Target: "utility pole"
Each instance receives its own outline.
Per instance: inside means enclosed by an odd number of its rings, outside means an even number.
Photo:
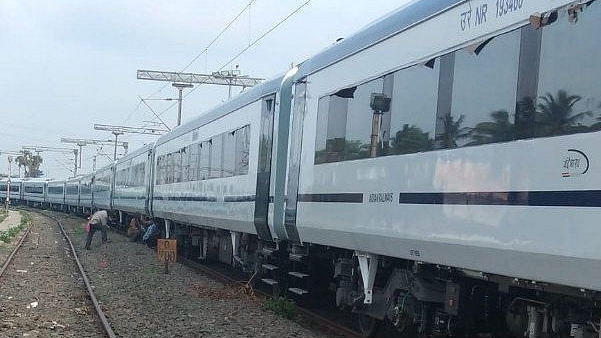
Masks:
[[[117,148],[118,140],[118,136],[127,133],[145,134],[154,135],[161,135],[164,133],[168,132],[168,130],[158,128],[154,128],[146,127],[148,128],[138,127],[132,127],[116,125],[94,124],[94,130],[110,131],[115,137],[114,146],[114,156],[113,160],[116,160]]]
[[[12,161],[12,157],[10,154],[8,157],[9,166],[8,171],[8,178],[7,183],[6,196],[5,207],[7,211],[8,211],[10,203],[10,193],[11,175]]]
[[[10,203],[10,188],[12,172],[12,165],[13,157],[10,155],[21,155],[22,153],[23,152],[12,151],[8,151],[0,150],[0,154],[6,154],[8,155],[7,160],[8,158],[8,175],[6,192],[5,205],[6,210],[8,210]]]
[[[19,156],[23,154],[23,152],[21,151],[3,150],[0,150],[0,155],[4,154],[11,155]],[[12,160],[9,155],[9,176],[9,181],[10,179],[11,173],[10,175],[11,168],[10,163],[11,165]],[[20,165],[19,167],[19,178],[20,176]]]
[[[173,83],[172,86],[179,90],[178,107],[178,111],[177,122],[176,126],[180,126],[181,124],[181,119],[182,99],[182,90],[185,88],[192,88],[193,86],[192,84],[178,83]]]
[[[79,169],[82,165],[82,147],[88,145],[103,145],[112,144],[116,143],[112,140],[107,140],[85,139],[61,138],[61,142],[66,143],[71,143],[76,144],[79,148]],[[128,142],[118,142],[115,146],[115,153],[118,146],[123,146],[125,154],[127,154],[128,148]],[[116,157],[116,152],[114,156]]]
[[[245,88],[254,86],[259,84],[265,79],[250,77],[247,75],[240,75],[241,73],[236,65],[236,69],[216,72],[209,74],[205,74],[185,73],[147,70],[137,70],[137,79],[172,82],[172,86],[176,88],[179,92],[178,105],[178,113],[177,126],[181,125],[182,90],[185,88],[191,88],[195,84],[202,84],[225,85],[229,86],[228,97],[228,101],[231,97],[231,86],[237,86]]]
[[[75,177],[77,175],[78,161],[78,149],[66,148],[55,147],[37,146],[23,146],[22,149],[25,150],[31,150],[35,151],[38,156],[40,152],[49,151],[47,152],[69,153],[73,153],[74,157],[74,168],[73,172]]]

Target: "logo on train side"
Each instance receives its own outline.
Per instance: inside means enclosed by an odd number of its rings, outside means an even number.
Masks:
[[[573,177],[580,176],[584,174],[588,171],[590,163],[588,158],[585,153],[579,150],[575,149],[568,149],[566,155],[563,160],[562,167],[562,177]]]

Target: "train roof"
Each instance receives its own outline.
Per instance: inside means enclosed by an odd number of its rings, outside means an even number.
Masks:
[[[312,57],[299,65],[299,70],[295,78],[300,79],[338,62],[391,37],[398,34],[407,29],[467,0],[421,0],[411,2],[380,19],[375,21],[363,29]]]
[[[25,182],[47,182],[53,180],[50,178],[23,178],[22,181]]]
[[[264,96],[279,90],[283,77],[282,75],[256,86],[226,102],[202,114],[190,121],[178,127],[172,131],[162,136],[156,141],[155,145],[159,145],[189,132],[201,126],[205,125],[255,101]]]
[[[150,150],[154,147],[154,142],[151,143],[147,144],[146,144],[140,148],[138,148],[135,150],[120,158],[116,161],[115,165],[121,164],[123,162],[127,161],[144,153]]]
[[[91,175],[95,175],[104,171],[109,170],[115,165],[116,161],[99,168]]]

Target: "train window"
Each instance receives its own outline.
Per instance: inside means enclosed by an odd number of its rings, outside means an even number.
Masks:
[[[186,182],[190,181],[190,172],[189,168],[190,154],[190,146],[181,149],[181,180],[182,182]]]
[[[398,71],[393,74],[394,80],[393,82],[390,119],[390,127],[382,129],[383,148],[382,155],[392,155],[412,153],[432,150],[435,131],[440,62],[433,60],[426,65],[418,65]],[[390,130],[387,136],[386,131]]]
[[[157,185],[163,184],[164,183],[163,176],[164,178],[163,163],[163,157],[164,156],[160,155],[156,157],[156,180],[155,180]]]
[[[48,193],[51,194],[59,195],[63,194],[63,187],[48,187]]]
[[[325,95],[318,100],[317,122],[316,129],[315,152],[315,164],[334,162],[328,157],[333,151],[326,151],[327,130],[328,126],[327,124],[328,120],[329,103],[330,97]]]
[[[205,141],[201,143],[201,147],[199,167],[199,180],[205,180],[209,178],[209,174],[211,163],[211,156],[212,150],[211,152],[212,145],[210,141]]]
[[[513,121],[515,113],[517,88],[520,41],[521,30],[518,29],[494,38],[474,47],[456,51],[454,65],[451,110],[451,114],[445,116],[444,131],[444,148],[451,148],[514,140],[514,126]]]
[[[348,109],[346,118],[346,128],[344,148],[344,160],[354,160],[369,157],[369,148],[371,143],[371,139],[373,111],[370,107],[370,102],[372,93],[383,93],[383,79],[380,78],[358,86],[353,98],[347,98],[348,102]]]
[[[218,178],[222,177],[222,159],[223,143],[222,139],[224,134],[220,134],[213,137],[210,142],[211,144],[211,160],[209,174],[209,178]]]
[[[566,10],[558,12],[559,16],[555,22],[542,28],[541,55],[537,97],[534,136],[542,137],[578,133],[601,130],[601,88],[598,84],[601,74],[601,42],[597,34],[601,31],[601,3],[597,1],[588,4],[581,13],[577,13],[577,20],[569,20],[568,14]]]
[[[370,106],[371,95],[375,93],[383,93],[383,78],[379,78],[358,86],[343,89],[329,96],[320,99],[318,105],[318,119],[325,127],[321,126],[317,133],[315,160],[315,164],[359,159],[369,157],[370,140],[373,112]]]
[[[250,137],[250,127],[251,126],[247,125],[235,131],[235,175],[244,175],[248,174],[249,159]]]
[[[168,183],[173,183],[173,171],[172,173],[173,163],[172,154],[167,154],[165,158],[165,162],[164,162],[163,166],[165,170],[165,183],[170,184]]]
[[[182,161],[185,154],[183,153],[183,149],[181,149],[175,152],[174,153],[174,182],[182,182],[183,180],[183,172]]]
[[[195,181],[199,180],[199,176],[198,167],[200,152],[200,144],[193,144],[188,146],[186,150],[188,157],[188,173],[189,171],[188,177],[189,181]]]
[[[235,175],[235,160],[236,154],[235,152],[236,148],[236,144],[235,131],[230,132],[222,133],[223,141],[223,177],[230,177]]]

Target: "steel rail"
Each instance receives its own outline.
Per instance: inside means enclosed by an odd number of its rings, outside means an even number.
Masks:
[[[25,240],[27,238],[31,231],[32,225],[34,223],[31,223],[11,253],[8,257],[3,265],[0,269],[0,279],[12,261],[14,257],[17,252],[21,247]]]
[[[324,328],[331,331],[349,338],[365,338],[362,334],[315,313],[313,311],[297,305],[296,308],[304,317],[308,318]],[[191,260],[180,258],[177,260],[184,265],[200,271],[210,276],[211,277],[220,281],[227,285],[239,285],[246,284],[246,281],[239,281],[228,275],[209,266]],[[253,289],[253,291],[258,293],[265,297],[271,297],[271,295],[261,290]]]
[[[61,220],[51,215],[46,214],[41,212],[37,212],[57,222],[61,231],[61,232],[69,244],[74,258],[79,269],[85,285],[86,285],[87,290],[94,307],[106,333],[109,338],[117,338],[101,307],[96,298],[89,280],[81,263],[71,240],[64,229]]]
[[[326,330],[336,333],[349,338],[364,338],[365,336],[360,333],[315,313],[310,310],[297,305],[296,308],[300,314],[316,323]],[[246,279],[243,281],[235,279],[231,276],[208,265],[180,257],[178,257],[178,262],[183,265],[193,269],[199,271],[220,282],[227,285],[241,286],[247,283]],[[253,289],[254,292],[258,293],[263,297],[271,297],[271,295],[259,289]],[[125,232],[111,227],[111,231],[125,236]]]

